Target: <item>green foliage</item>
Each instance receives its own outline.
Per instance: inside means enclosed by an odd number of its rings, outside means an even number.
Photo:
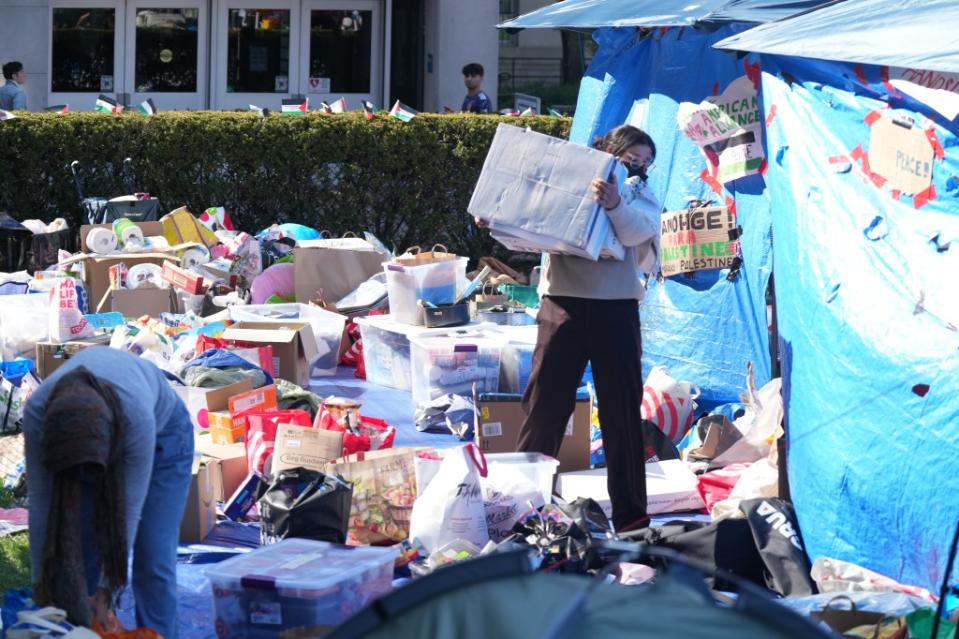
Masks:
[[[0,593],[9,589],[30,586],[32,582],[30,565],[29,536],[25,533],[18,533],[0,539]]]
[[[20,219],[65,217],[74,225],[81,223],[80,207],[67,165],[78,159],[86,183],[85,194],[113,196],[124,193],[120,170],[124,157],[132,157],[139,189],[159,198],[164,211],[186,205],[196,213],[210,206],[225,206],[241,229],[254,232],[274,222],[296,222],[335,233],[370,230],[387,244],[402,250],[409,246],[441,243],[464,256],[505,255],[485,233],[477,232],[465,210],[498,122],[507,122],[564,138],[569,135],[569,118],[420,114],[407,124],[380,113],[369,123],[361,113],[291,117],[232,112],[169,112],[146,118],[132,113],[117,115],[92,113],[28,114],[0,124],[0,173],[5,188],[0,189],[0,208]]]

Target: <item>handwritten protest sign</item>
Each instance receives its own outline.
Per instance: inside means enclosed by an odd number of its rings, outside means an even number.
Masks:
[[[875,121],[871,127],[869,150],[870,169],[887,180],[889,188],[907,194],[915,194],[927,190],[931,183],[934,152],[924,130],[913,125],[912,121],[896,120],[885,115]]]
[[[762,114],[759,108],[757,90],[750,79],[745,75],[733,81],[721,95],[708,98],[699,104],[684,102],[679,105],[677,120],[680,128],[686,136],[699,145],[720,182],[726,182],[759,172],[765,156],[762,147]]]
[[[740,253],[735,214],[731,213],[726,207],[704,207],[663,213],[661,217],[661,231],[660,242],[662,275],[667,277],[679,273],[716,269],[731,268],[735,259]]]

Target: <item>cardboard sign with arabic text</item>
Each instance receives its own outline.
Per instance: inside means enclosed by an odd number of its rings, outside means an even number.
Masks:
[[[736,216],[725,207],[714,206],[662,213],[660,242],[662,274],[666,277],[680,273],[707,270],[731,268],[735,259],[739,256],[739,246]]]

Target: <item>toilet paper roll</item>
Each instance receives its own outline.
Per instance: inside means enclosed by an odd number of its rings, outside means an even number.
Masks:
[[[211,258],[209,250],[205,247],[192,247],[183,251],[181,258],[180,266],[184,268],[189,269],[208,263]]]
[[[118,248],[118,239],[115,233],[111,229],[103,228],[97,228],[90,231],[87,236],[86,243],[89,250],[95,253],[104,255],[112,253]]]
[[[144,236],[142,230],[133,222],[125,217],[114,221],[113,226],[113,230],[117,237],[120,244],[125,246],[128,244],[134,244],[138,246],[142,246],[144,242]]]
[[[138,288],[146,284],[150,284],[159,288],[166,288],[170,285],[162,279],[162,269],[159,265],[147,263],[135,265],[129,268],[126,279],[126,287],[133,289]]]

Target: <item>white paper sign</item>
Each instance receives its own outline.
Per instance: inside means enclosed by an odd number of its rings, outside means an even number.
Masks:
[[[759,108],[757,91],[752,82],[747,76],[741,76],[732,82],[721,95],[708,98],[699,104],[685,102],[680,104],[677,117],[679,126],[685,135],[700,146],[708,162],[716,171],[718,180],[724,183],[759,172],[765,157],[762,146],[763,117]]]
[[[310,77],[308,83],[308,93],[315,94],[329,94],[331,91],[331,79],[328,77]]]

